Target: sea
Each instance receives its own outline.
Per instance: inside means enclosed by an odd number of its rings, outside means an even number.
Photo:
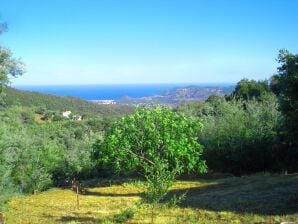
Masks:
[[[69,96],[76,97],[87,100],[118,100],[124,97],[128,97],[137,98],[156,95],[161,94],[166,91],[175,88],[191,86],[200,86],[202,87],[219,86],[223,87],[233,85],[230,83],[201,83],[197,84],[185,83],[179,84],[128,84],[94,85],[23,85],[11,86],[21,90],[33,91],[42,93],[51,94],[62,96]]]

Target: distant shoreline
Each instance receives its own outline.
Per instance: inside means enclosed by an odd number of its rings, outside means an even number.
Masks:
[[[51,94],[61,96],[67,96],[80,98],[89,101],[117,101],[121,100],[126,97],[131,98],[139,98],[157,96],[166,92],[169,92],[181,88],[191,88],[195,87],[200,88],[227,88],[236,85],[232,83],[201,83],[197,84],[185,83],[186,84],[181,83],[179,84],[107,84],[79,85],[12,85],[12,87],[20,90],[33,91],[47,94]]]
[[[190,82],[186,82],[184,83],[127,83],[121,84],[117,83],[111,84],[65,84],[23,84],[20,85],[18,84],[13,84],[10,86],[14,88],[23,87],[69,87],[88,86],[177,86],[181,87],[186,86],[201,86],[205,87],[210,86],[223,86],[236,85],[237,82],[212,82],[200,83]]]

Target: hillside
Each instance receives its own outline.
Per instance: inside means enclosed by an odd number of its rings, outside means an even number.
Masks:
[[[60,111],[64,111],[69,110],[75,113],[83,115],[84,114],[88,114],[104,116],[104,115],[115,116],[120,116],[124,114],[130,113],[133,111],[133,107],[128,106],[124,105],[100,105],[83,100],[78,98],[70,97],[65,97],[48,94],[44,94],[36,92],[27,91],[19,90],[12,88],[7,88],[6,93],[5,102],[7,106],[17,105],[29,107],[43,107],[49,110]]]
[[[208,98],[208,96],[213,95],[222,95],[229,94],[234,90],[234,86],[229,86],[225,87],[215,86],[186,86],[188,87],[179,88],[175,88],[165,92],[162,95],[180,99],[199,99],[204,100]]]
[[[292,175],[284,176],[282,175],[256,175],[244,177],[235,177],[220,179],[214,179],[208,180],[204,179],[193,181],[177,181],[172,188],[170,193],[180,194],[187,191],[187,195],[184,202],[176,207],[169,207],[162,204],[155,212],[154,224],[195,224],[200,223],[213,224],[217,223],[228,224],[232,223],[237,224],[243,223],[248,224],[258,223],[267,224],[286,222],[297,223],[298,219],[298,197],[297,193],[298,183],[298,175]],[[8,205],[8,211],[4,213],[4,219],[8,224],[17,223],[29,224],[48,223],[107,223],[111,224],[116,223],[150,223],[151,208],[146,204],[142,204],[137,210],[136,203],[142,199],[142,187],[141,183],[129,183],[115,184],[108,186],[103,186],[101,181],[93,181],[93,187],[87,188],[86,195],[79,195],[80,206],[77,210],[76,194],[72,191],[68,189],[55,189],[35,195],[15,198],[10,201]]]
[[[216,95],[223,96],[230,93],[234,90],[234,86],[188,86],[184,87],[174,88],[161,93],[158,95],[144,97],[138,98],[124,97],[117,102],[124,104],[131,104],[135,105],[142,104],[157,104],[174,105],[178,105],[185,102],[201,101],[205,101],[210,95]]]

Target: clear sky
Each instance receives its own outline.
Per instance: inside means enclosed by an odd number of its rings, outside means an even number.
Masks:
[[[252,79],[262,79],[269,78],[276,70],[277,64],[276,59],[279,49],[285,48],[294,53],[298,53],[298,0],[292,0],[135,0],[0,0],[0,10],[1,20],[7,22],[9,26],[9,31],[0,36],[0,44],[10,48],[16,57],[20,57],[25,62],[27,72],[24,76],[13,81],[14,85],[65,84],[158,83],[185,83],[236,82],[245,77]]]

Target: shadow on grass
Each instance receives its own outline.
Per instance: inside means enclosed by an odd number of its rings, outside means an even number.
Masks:
[[[97,192],[86,190],[85,194],[83,194],[89,196],[93,196],[110,197],[129,197],[142,196],[142,193],[107,193]]]
[[[100,219],[91,217],[79,216],[71,216],[71,215],[59,217],[59,218],[52,216],[53,215],[44,214],[44,217],[48,219],[54,219],[59,222],[67,223],[71,222],[80,223],[100,223],[104,220]]]
[[[255,175],[257,176],[237,177],[216,180],[216,184],[211,184],[206,186],[189,188],[180,190],[174,190],[170,191],[167,198],[171,198],[174,194],[179,195],[187,192],[186,198],[179,206],[183,208],[193,208],[219,212],[224,211],[229,211],[237,213],[248,213],[262,215],[288,215],[298,213],[298,175],[294,175],[282,176],[278,175],[274,176],[262,175]],[[127,197],[138,196],[143,197],[143,193],[104,193],[88,191],[87,190],[86,195],[117,197]]]
[[[134,178],[112,178],[108,179],[104,178],[100,179],[96,178],[98,179],[92,179],[84,181],[82,181],[83,186],[86,187],[90,188],[95,187],[108,187],[114,185],[120,185],[124,183],[132,182],[138,179]]]
[[[56,220],[57,221],[62,222],[66,222],[66,223],[70,222],[83,223],[99,223],[103,220],[99,219],[97,219],[90,217],[82,217],[66,216],[62,216],[62,217]]]
[[[187,196],[180,206],[181,207],[187,207],[214,211],[218,212],[223,211],[229,211],[237,213],[249,213],[263,215],[288,215],[298,213],[298,178],[297,174],[292,176],[275,176],[237,177],[218,180],[218,184],[206,186],[187,189]],[[179,195],[185,192],[185,190],[174,190],[169,193],[168,198],[175,194]]]

